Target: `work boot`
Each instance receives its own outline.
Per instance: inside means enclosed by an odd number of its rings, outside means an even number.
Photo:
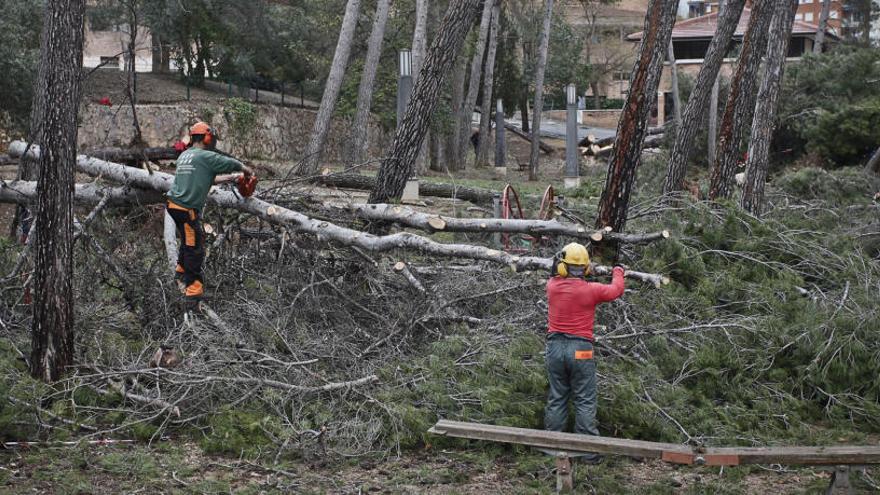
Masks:
[[[197,303],[204,298],[204,288],[202,282],[197,280],[185,288],[184,295],[184,300],[187,302],[192,302]]]

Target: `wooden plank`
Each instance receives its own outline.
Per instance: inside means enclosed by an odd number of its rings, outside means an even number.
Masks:
[[[646,458],[659,458],[670,463],[718,466],[733,466],[745,464],[824,465],[857,465],[880,464],[880,446],[814,446],[702,448],[698,451],[684,445],[557,432],[452,421],[441,420],[428,432],[455,437],[527,445],[540,448],[578,452],[594,452]]]
[[[798,465],[815,465],[880,464],[880,446],[794,446],[792,447],[742,447],[720,448],[707,448],[705,455],[733,455],[738,456],[740,464],[771,464]]]
[[[436,434],[461,438],[520,444],[542,448],[580,452],[594,452],[606,454],[614,454],[645,458],[661,458],[664,452],[675,452],[683,454],[692,454],[691,449],[685,445],[652,442],[539,430],[441,420],[428,432]]]

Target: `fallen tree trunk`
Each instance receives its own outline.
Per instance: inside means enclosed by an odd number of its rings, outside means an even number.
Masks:
[[[376,221],[388,221],[424,230],[431,233],[441,231],[483,233],[496,232],[538,235],[563,235],[590,241],[613,240],[623,243],[635,244],[646,243],[668,238],[671,234],[667,231],[643,234],[620,234],[603,230],[593,231],[575,224],[564,224],[556,221],[480,218],[459,218],[428,214],[401,206],[384,204],[354,204],[347,207],[334,207],[334,209],[350,212],[359,218]],[[108,206],[126,206],[164,203],[165,195],[157,191],[128,187],[109,187],[92,184],[77,184],[74,198],[77,203],[98,204],[106,197]],[[36,198],[36,181],[0,181],[0,203],[28,204]],[[165,243],[170,246],[169,240],[176,238],[176,230],[169,217],[165,223]],[[169,255],[169,264],[176,265],[176,252]]]
[[[419,185],[419,194],[425,196],[462,199],[477,204],[491,204],[494,192],[490,190],[484,189],[421,181]],[[376,181],[375,177],[356,174],[330,174],[317,177],[313,180],[321,185],[371,191],[375,187]]]
[[[83,153],[89,156],[112,162],[123,162],[128,163],[142,161],[167,160],[174,160],[181,154],[174,147],[148,147],[146,148],[101,148],[83,151]]]
[[[588,135],[584,138],[580,140],[578,145],[581,147],[588,147],[591,145],[596,145],[600,147],[605,147],[613,144],[616,139],[616,134],[605,138],[597,139],[592,135]],[[666,130],[666,126],[659,126],[649,127],[646,132],[646,136],[651,136],[659,134],[664,134]]]
[[[407,232],[380,236],[339,226],[329,222],[313,219],[304,214],[263,201],[254,197],[242,198],[232,192],[213,187],[208,196],[208,201],[221,207],[230,208],[255,215],[269,222],[315,236],[320,240],[333,242],[345,246],[353,246],[370,251],[381,252],[397,249],[411,250],[442,257],[482,260],[505,265],[516,271],[540,270],[549,271],[553,263],[553,259],[530,256],[519,256],[481,246],[458,244],[444,244]],[[132,186],[151,189],[161,192],[169,191],[175,176],[160,172],[149,173],[141,169],[116,164],[81,155],[76,162],[77,170],[92,176],[98,176]],[[632,271],[627,271],[627,277],[651,283],[658,287],[669,283],[669,279],[661,275]],[[10,145],[10,155],[23,154],[26,144],[19,140]],[[611,267],[595,266],[592,271],[598,275],[611,273]],[[39,155],[39,147],[33,146],[28,152],[35,156]]]
[[[93,184],[75,184],[74,200],[78,203],[89,204],[98,204],[107,196],[107,206],[128,206],[140,204],[154,204],[163,202],[165,197],[161,192],[128,187],[109,187]],[[0,203],[13,203],[24,204],[31,203],[36,200],[36,181],[19,181],[0,181]]]
[[[401,206],[386,204],[353,204],[346,208],[360,218],[376,221],[388,221],[411,227],[418,228],[432,233],[441,231],[483,233],[492,232],[529,234],[537,236],[544,235],[563,235],[595,242],[607,240],[630,243],[644,243],[667,238],[671,235],[667,231],[645,234],[622,234],[601,230],[595,231],[576,224],[564,224],[556,221],[485,218],[458,218],[425,213]]]
[[[509,123],[505,123],[505,129],[509,130],[515,135],[531,143],[532,139],[531,134],[525,132]],[[548,154],[553,154],[557,149],[544,142],[539,139],[538,145],[540,150]]]
[[[589,156],[602,157],[610,155],[614,149],[613,144],[604,146],[597,144],[590,145],[585,148],[582,148],[582,154],[585,156]],[[653,134],[655,135],[648,136],[644,139],[642,148],[645,149],[659,146],[664,141],[665,134]]]

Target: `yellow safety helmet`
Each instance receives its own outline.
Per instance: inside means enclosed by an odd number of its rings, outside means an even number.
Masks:
[[[557,264],[556,271],[559,276],[567,277],[569,274],[568,266],[584,266],[584,276],[589,272],[590,260],[588,252],[584,245],[577,243],[570,243],[563,248],[560,258],[560,262]]]

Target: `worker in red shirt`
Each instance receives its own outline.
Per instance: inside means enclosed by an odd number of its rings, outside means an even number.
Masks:
[[[569,399],[573,400],[575,408],[575,433],[598,435],[595,421],[597,404],[596,367],[593,349],[595,308],[598,304],[613,301],[624,293],[624,269],[619,266],[614,266],[612,284],[603,284],[585,281],[590,263],[589,256],[585,247],[577,242],[565,246],[555,262],[555,274],[547,283],[548,313],[548,331],[545,357],[550,387],[545,413],[545,430],[562,431],[567,421]]]

